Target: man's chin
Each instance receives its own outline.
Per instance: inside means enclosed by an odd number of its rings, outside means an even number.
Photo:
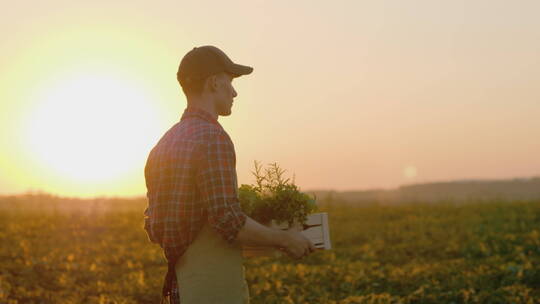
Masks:
[[[221,116],[230,116],[232,112],[230,109],[226,111],[222,111],[218,114]]]

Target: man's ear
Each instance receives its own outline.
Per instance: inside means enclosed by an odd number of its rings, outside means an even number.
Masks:
[[[218,84],[218,76],[216,75],[212,75],[207,78],[207,84],[209,91],[211,91],[212,92],[217,90]]]

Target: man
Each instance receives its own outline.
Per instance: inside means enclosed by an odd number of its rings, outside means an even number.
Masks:
[[[180,120],[166,132],[150,153],[145,168],[145,176],[149,203],[145,211],[145,226],[149,239],[162,247],[168,262],[168,269],[163,288],[163,299],[168,297],[171,303],[249,303],[249,295],[243,272],[241,245],[260,245],[281,248],[294,258],[303,257],[315,250],[313,244],[299,232],[272,229],[258,223],[244,214],[240,207],[237,191],[236,158],[234,146],[230,138],[217,120],[219,116],[229,116],[237,93],[231,84],[234,78],[252,73],[253,68],[233,63],[224,52],[213,46],[195,47],[183,57],[179,66],[177,78],[187,99],[187,106]]]

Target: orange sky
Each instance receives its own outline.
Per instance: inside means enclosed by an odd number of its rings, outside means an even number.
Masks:
[[[540,175],[540,56],[540,1],[411,1],[197,1],[182,3],[178,1],[38,1],[4,4],[0,27],[0,194],[38,190],[71,196],[120,195],[140,195],[145,193],[143,169],[149,151],[163,133],[179,119],[187,103],[174,77],[181,57],[194,46],[212,44],[224,50],[234,61],[255,67],[252,74],[233,81],[238,94],[230,116],[219,119],[236,146],[239,184],[252,182],[253,161],[276,162],[296,176],[296,182],[303,190],[389,188],[409,183],[458,179],[523,177]]]

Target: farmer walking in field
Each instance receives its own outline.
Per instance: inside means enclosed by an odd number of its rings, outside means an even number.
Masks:
[[[260,246],[273,246],[282,249],[292,257],[299,258],[307,255],[315,250],[313,244],[299,232],[291,230],[283,231],[266,227],[245,215],[241,209],[237,192],[236,156],[233,142],[217,120],[219,116],[229,116],[236,92],[232,85],[232,79],[252,73],[253,68],[235,63],[221,50],[213,46],[196,47],[187,53],[180,62],[177,78],[187,99],[187,106],[180,120],[167,131],[151,151],[145,166],[148,206],[145,211],[145,229],[150,240],[162,247],[168,262],[168,268],[162,292],[162,301],[168,298],[169,302],[186,304],[201,303],[249,303],[249,292],[245,281],[241,245]]]

